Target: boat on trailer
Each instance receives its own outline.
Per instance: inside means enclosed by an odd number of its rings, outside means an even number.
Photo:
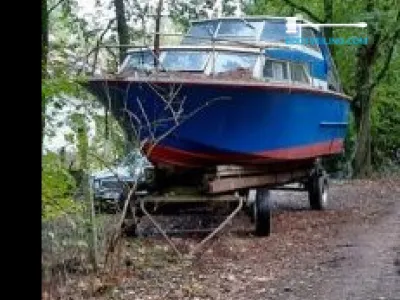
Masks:
[[[195,188],[200,196],[221,197],[232,193],[248,202],[248,194],[251,189],[256,189],[257,195],[251,205],[253,212],[257,215],[256,228],[260,234],[269,234],[268,189],[292,182],[301,182],[310,195],[310,203],[313,208],[321,209],[326,207],[327,177],[319,162],[320,158],[342,152],[347,128],[350,100],[343,92],[327,43],[317,43],[323,39],[322,33],[309,22],[297,19],[296,33],[287,32],[286,17],[264,17],[220,18],[194,21],[178,46],[138,47],[127,52],[127,57],[116,75],[89,79],[87,88],[108,106],[127,134],[141,143],[144,153],[154,165],[153,191],[160,195],[172,186],[184,184]],[[308,40],[307,45],[295,41]]]

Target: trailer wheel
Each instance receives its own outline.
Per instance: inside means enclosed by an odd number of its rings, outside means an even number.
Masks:
[[[255,203],[254,201],[253,208],[254,214],[253,214],[255,225],[255,231],[256,235],[261,236],[266,236],[270,235],[271,229],[271,207],[270,198],[271,192],[267,189],[263,188],[261,189],[257,189]]]
[[[308,184],[308,189],[309,201],[311,209],[316,210],[325,210],[328,205],[328,190],[329,186],[328,182],[328,178],[325,172],[323,170],[322,174],[315,173],[310,176]]]
[[[244,210],[246,214],[250,219],[250,222],[253,224],[255,221],[255,207],[254,209],[256,195],[257,191],[254,189],[252,189],[248,191],[247,200],[248,201],[246,206],[244,209]]]

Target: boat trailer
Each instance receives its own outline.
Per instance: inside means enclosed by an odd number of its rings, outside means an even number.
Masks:
[[[176,212],[174,208],[194,204],[203,204],[208,205],[212,203],[227,204],[231,211],[219,225],[211,230],[207,230],[209,234],[196,245],[189,254],[190,256],[199,251],[201,247],[221,231],[243,208],[255,225],[255,234],[259,236],[268,236],[271,232],[271,190],[284,190],[307,191],[311,210],[324,210],[327,206],[328,178],[327,174],[322,167],[319,158],[318,160],[286,165],[283,169],[281,165],[275,167],[270,165],[266,166],[244,166],[222,165],[207,169],[199,170],[187,170],[179,172],[172,170],[155,168],[146,170],[144,185],[138,186],[130,201],[130,212],[125,222],[125,228],[130,227],[127,231],[136,233],[138,225],[142,217],[146,216],[159,232],[169,243],[178,256],[183,256],[166,232],[155,219],[154,215],[163,215]],[[299,183],[298,187],[287,187],[286,184]],[[204,230],[189,230],[193,232],[205,231]]]

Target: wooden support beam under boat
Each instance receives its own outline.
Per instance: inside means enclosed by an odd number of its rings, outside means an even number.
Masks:
[[[265,166],[249,166],[227,165],[220,165],[215,168],[215,172],[213,175],[217,177],[224,177],[239,176],[243,176],[267,173],[269,170],[269,168]]]
[[[294,170],[298,170],[311,169],[313,166],[313,160],[305,160],[303,161],[296,161],[288,163],[282,164],[282,162],[267,164],[269,165],[219,165],[208,169],[206,173],[207,178],[210,179],[225,177],[243,176],[254,175],[260,175],[281,173],[290,172]]]
[[[208,193],[212,194],[223,193],[243,189],[250,188],[263,187],[289,183],[293,181],[299,180],[305,177],[309,174],[309,170],[297,170],[297,171],[281,173],[260,175],[255,176],[239,177],[233,177],[217,178],[213,180],[208,182]]]

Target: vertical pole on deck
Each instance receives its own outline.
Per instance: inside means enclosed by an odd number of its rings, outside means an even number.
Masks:
[[[155,27],[155,31],[154,48],[154,65],[156,70],[158,70],[159,61],[160,49],[160,33],[161,17],[161,13],[163,4],[163,0],[159,0],[156,13]]]

